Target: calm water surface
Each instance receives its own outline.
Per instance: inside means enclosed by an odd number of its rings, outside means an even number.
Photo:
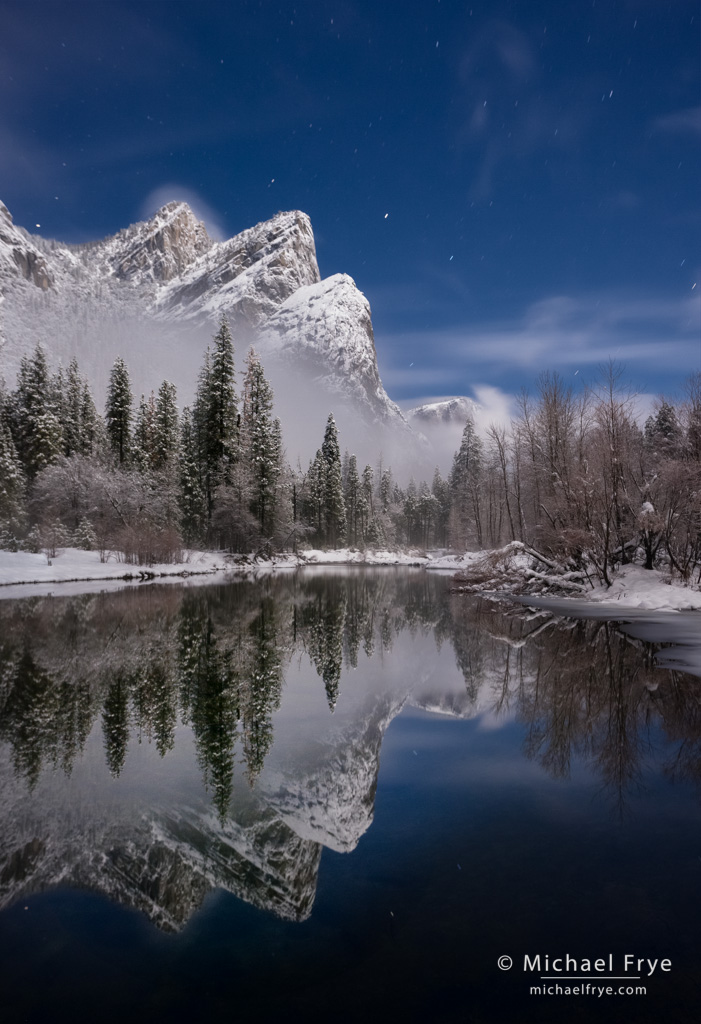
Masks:
[[[701,618],[640,616],[624,628],[605,621],[573,619],[449,594],[450,580],[418,571],[315,571],[207,586],[148,586],[99,594],[0,601],[0,1020],[15,1021],[404,1021],[697,1021],[701,986],[701,839],[699,798],[701,779]],[[529,995],[552,959],[568,954],[578,960],[613,957],[614,975],[623,975],[624,956],[672,960],[671,971],[632,981],[590,981],[599,985],[646,985],[647,995]],[[542,969],[524,974],[524,957],[541,954]],[[496,964],[506,954],[515,962],[508,972]]]

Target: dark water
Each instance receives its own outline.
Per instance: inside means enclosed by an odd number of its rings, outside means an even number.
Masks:
[[[701,680],[696,673],[701,618],[640,616],[625,630],[605,621],[569,620],[449,594],[449,580],[419,572],[376,571],[306,573],[204,587],[155,586],[82,597],[0,602],[0,1009],[1,1021],[465,1021],[696,1021],[701,990],[701,828]],[[646,995],[529,995],[530,985],[646,986]],[[627,968],[624,955],[671,962],[669,971]],[[577,962],[560,975],[546,961],[568,954]],[[541,954],[540,968],[524,973],[524,957]],[[605,969],[597,972],[583,960],[605,959]],[[514,958],[511,971],[498,969],[503,955]]]

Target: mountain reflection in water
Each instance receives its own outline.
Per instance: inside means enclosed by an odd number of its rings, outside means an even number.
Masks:
[[[312,912],[322,848],[351,851],[372,822],[382,740],[387,726],[406,704],[462,719],[480,716],[493,723],[515,720],[525,727],[523,753],[560,779],[568,776],[573,757],[583,758],[621,809],[632,788],[646,781],[654,735],[663,739],[662,771],[672,778],[701,779],[701,680],[656,666],[650,644],[627,636],[607,621],[567,621],[451,594],[446,580],[422,573],[377,571],[312,572],[189,589],[157,586],[66,599],[44,598],[0,603],[0,768],[3,777],[0,819],[0,899],[3,905],[56,884],[93,888],[146,913],[162,929],[177,930],[217,885],[284,919],[303,920]]]

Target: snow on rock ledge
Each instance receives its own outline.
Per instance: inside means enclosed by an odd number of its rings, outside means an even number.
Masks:
[[[20,228],[15,227],[11,214],[6,206],[0,200],[0,277],[14,278],[18,276],[45,291],[52,286],[53,280],[43,255],[33,243],[30,236]]]
[[[358,402],[378,420],[392,420],[405,424],[404,418],[397,405],[391,401],[383,386],[379,375],[369,302],[349,275],[337,274],[318,282],[298,288],[269,319],[260,342],[261,352],[276,355],[287,361],[298,370],[306,366],[310,374],[331,389],[336,388],[347,398]]]
[[[115,251],[107,258],[116,277],[124,280],[147,279],[163,282],[171,280],[186,269],[197,258],[214,245],[203,223],[197,220],[189,206],[183,202],[171,202],[160,209],[150,221],[136,226],[133,233],[128,232],[124,245],[112,243]]]
[[[163,319],[188,319],[215,318],[224,312],[230,317],[234,325],[241,323],[257,327],[276,311],[280,305],[299,288],[320,281],[310,217],[300,210],[281,213],[225,241],[214,244],[188,267],[186,271],[160,291],[153,305],[155,315]]]
[[[479,407],[473,400],[464,396],[459,396],[411,408],[404,413],[410,422],[416,420],[420,429],[443,424],[458,424],[462,429],[469,417],[474,417]]]

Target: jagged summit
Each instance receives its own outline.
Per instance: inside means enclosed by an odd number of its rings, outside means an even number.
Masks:
[[[318,282],[320,278],[311,223],[308,216],[300,211],[281,212],[226,241],[215,243],[189,266],[183,274],[160,292],[153,305],[155,316],[165,319],[190,319],[213,318],[225,311],[235,323],[242,322],[257,328],[291,295],[301,286]]]
[[[15,225],[7,207],[0,203],[0,343],[0,372],[11,386],[22,357],[42,342],[54,364],[76,358],[101,399],[112,362],[119,353],[129,365],[135,392],[157,388],[165,375],[176,384],[182,404],[190,403],[203,353],[222,314],[229,318],[239,351],[252,344],[259,348],[276,391],[276,400],[283,423],[303,418],[309,422],[310,437],[298,432],[293,447],[308,456],[314,430],[312,415],[339,411],[347,431],[357,433],[358,456],[373,459],[381,448],[387,457],[398,440],[401,453],[426,454],[424,445],[386,393],[379,374],[369,302],[348,275],[340,274],[321,280],[310,218],[300,210],[282,211],[225,241],[213,240],[186,202],[172,201],[160,208],[153,216],[100,241],[71,245],[40,238]]]
[[[185,201],[165,203],[149,220],[136,223],[105,239],[76,244],[45,240],[16,226],[8,208],[0,201],[0,284],[6,292],[22,278],[40,286],[42,290],[64,288],[83,276],[114,285],[125,281],[144,290],[150,313],[165,318],[185,317],[196,320],[234,309],[259,286],[268,292],[269,303],[276,307],[299,286],[320,280],[311,225],[308,216],[300,211],[281,212],[224,242],[214,241]],[[34,280],[26,270],[26,252],[45,263],[48,281]],[[247,278],[234,289],[230,283],[248,271]],[[261,315],[248,318],[252,321],[261,320]]]
[[[107,242],[104,247],[116,250],[108,253],[108,261],[117,277],[124,280],[150,276],[154,281],[167,282],[180,274],[199,256],[211,248],[214,243],[208,235],[204,224],[197,219],[187,203],[176,201],[165,205],[147,222],[135,225],[127,233],[122,246],[118,235],[112,241],[112,247]]]

